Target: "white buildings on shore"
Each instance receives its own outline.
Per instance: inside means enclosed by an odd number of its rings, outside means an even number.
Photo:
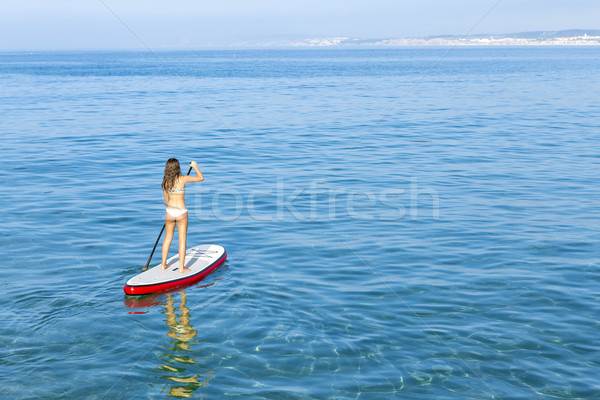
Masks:
[[[337,37],[315,38],[294,41],[261,43],[268,47],[275,46],[294,47],[386,47],[423,46],[569,46],[573,45],[584,46],[593,46],[600,45],[600,34],[596,35],[582,34],[561,35],[561,31],[554,34],[537,34],[532,33],[504,35],[480,35],[463,37],[447,36],[420,38],[374,39],[360,39],[345,37]]]
[[[496,37],[492,35],[488,37],[449,38],[405,39],[390,39],[372,43],[372,45],[381,46],[471,46],[493,46],[497,45],[502,46],[526,46],[530,45],[541,46],[547,46],[558,45],[562,46],[569,45],[600,45],[600,36],[589,36],[585,34],[581,36],[561,37],[557,37],[545,39],[518,37]]]

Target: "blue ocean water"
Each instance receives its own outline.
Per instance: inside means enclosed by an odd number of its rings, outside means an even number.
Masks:
[[[0,53],[0,121],[1,243],[0,397],[71,399],[191,398],[340,399],[600,399],[600,243],[598,170],[600,165],[600,48],[549,48],[418,48],[373,50],[265,50],[138,53],[134,52]],[[224,246],[230,256],[225,266],[195,286],[144,298],[125,298],[121,286],[143,267],[162,225],[164,212],[160,187],[165,160],[198,161],[206,181],[187,188],[189,215],[188,246],[213,242]]]

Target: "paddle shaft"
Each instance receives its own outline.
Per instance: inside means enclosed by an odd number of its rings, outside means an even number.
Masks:
[[[146,264],[143,268],[142,270],[147,270],[152,258],[156,248],[163,233],[165,229],[166,225],[166,223],[164,223],[162,228],[159,234],[151,253],[149,258]],[[191,175],[190,174],[193,168],[191,166],[188,171],[187,175]]]

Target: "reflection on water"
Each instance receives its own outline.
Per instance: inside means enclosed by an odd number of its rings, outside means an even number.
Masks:
[[[157,368],[166,374],[159,377],[168,381],[169,390],[166,396],[184,398],[191,398],[196,390],[202,386],[206,386],[214,378],[214,371],[205,371],[201,374],[188,372],[195,371],[205,362],[200,360],[196,357],[199,353],[198,349],[192,350],[189,346],[201,343],[196,337],[198,332],[192,327],[190,310],[186,305],[186,292],[182,289],[179,293],[181,296],[178,310],[176,307],[175,294],[169,292],[165,304],[165,312],[167,316],[167,324],[170,329],[167,334],[172,340],[168,345],[164,346],[165,351],[160,355],[164,364]],[[208,360],[213,357],[204,357]]]

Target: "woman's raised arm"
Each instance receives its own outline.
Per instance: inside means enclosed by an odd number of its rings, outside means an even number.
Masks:
[[[203,175],[199,169],[198,170],[197,162],[193,161],[189,164],[195,171],[197,176],[190,176],[188,175],[184,177],[186,183],[189,182],[202,182],[204,179]]]

